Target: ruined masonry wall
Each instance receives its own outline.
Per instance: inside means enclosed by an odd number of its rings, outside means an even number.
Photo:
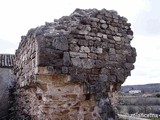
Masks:
[[[9,109],[9,101],[8,103],[9,99],[9,91],[10,89],[13,85],[15,79],[14,78],[13,72],[11,68],[4,68],[0,67],[0,102],[1,100],[0,107],[0,119],[1,119],[5,118],[4,119],[8,116],[9,112],[8,107]]]
[[[17,115],[20,119],[25,118],[37,120],[67,120],[65,119],[74,120],[103,120],[111,118],[116,119],[116,115],[112,107],[111,102],[112,93],[118,90],[129,74],[134,67],[133,63],[135,62],[136,54],[135,48],[131,47],[130,43],[133,38],[133,32],[130,28],[131,24],[127,23],[127,19],[118,15],[116,11],[109,11],[104,9],[100,10],[94,9],[85,10],[77,9],[69,16],[65,16],[53,22],[55,23],[47,23],[44,25],[30,30],[27,35],[22,37],[22,40],[16,53],[16,60],[15,71],[17,78],[17,91],[18,95],[17,102],[19,103]]]
[[[0,105],[0,120],[3,120],[7,119],[10,113],[10,109],[9,108],[12,103],[10,102],[11,100],[10,95],[10,91],[12,87],[13,87],[15,83],[14,80],[15,82],[15,77],[13,71],[14,57],[15,59],[14,55],[10,54],[0,54],[0,102],[1,100]]]

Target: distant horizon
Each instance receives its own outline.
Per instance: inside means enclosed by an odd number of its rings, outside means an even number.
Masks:
[[[135,85],[135,86],[148,85],[160,84],[160,83],[145,83],[147,84],[131,84],[133,85],[122,84],[122,86],[134,86]]]

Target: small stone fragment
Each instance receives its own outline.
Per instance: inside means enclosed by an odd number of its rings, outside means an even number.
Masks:
[[[82,67],[85,68],[90,69],[94,67],[94,65],[95,61],[91,59],[83,59],[82,62]]]
[[[83,67],[82,66],[80,58],[71,58],[71,59],[73,66],[79,67]]]
[[[80,58],[87,58],[87,54],[85,53],[72,52],[69,52],[71,57]]]
[[[90,20],[94,22],[99,22],[99,19],[97,18],[91,17]]]
[[[80,51],[81,52],[89,53],[90,51],[91,50],[87,47],[81,46]]]
[[[81,30],[80,29],[79,34],[86,35],[89,33],[87,30]]]
[[[113,39],[116,41],[121,41],[121,38],[116,36],[113,36]]]
[[[97,33],[98,38],[99,37],[102,37],[104,35],[101,33]]]
[[[105,24],[107,22],[104,20],[100,20],[100,23]]]
[[[70,56],[68,52],[64,52],[63,57],[63,63],[65,66],[69,66],[70,64]]]
[[[102,35],[104,39],[107,39],[107,35],[104,34]]]
[[[103,49],[102,48],[98,48],[92,47],[91,50],[91,52],[96,53],[102,53]]]
[[[100,26],[104,29],[105,29],[109,26],[107,24],[103,24]]]

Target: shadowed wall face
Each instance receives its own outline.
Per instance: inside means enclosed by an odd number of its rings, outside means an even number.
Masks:
[[[8,116],[9,98],[10,100],[9,95],[9,90],[12,86],[13,88],[14,79],[13,70],[12,72],[13,65],[14,55],[2,54],[0,54],[0,119],[5,118]]]
[[[115,114],[112,108],[109,97],[112,96],[110,93],[117,91],[130,73],[134,67],[133,63],[135,62],[136,54],[136,50],[130,44],[133,37],[133,33],[130,27],[131,23],[127,23],[127,19],[118,15],[116,11],[108,11],[104,9],[100,10],[94,9],[85,10],[77,9],[69,16],[65,16],[53,22],[55,23],[46,23],[45,25],[29,30],[28,34],[22,37],[22,40],[16,53],[16,59],[15,72],[17,76],[18,86],[21,89],[17,90],[21,97],[18,98],[21,104],[18,109],[33,117],[35,119],[43,118],[44,119],[55,117],[54,119],[59,118],[63,119],[72,118],[76,120],[79,119],[102,119],[115,118]],[[64,103],[57,103],[56,100],[61,101],[62,97],[64,99]],[[66,116],[60,115],[61,111],[65,111]],[[76,114],[75,119],[71,114],[72,112]],[[76,103],[77,108],[75,111],[74,105]],[[49,103],[52,107],[44,105]],[[27,96],[24,100],[23,96]],[[38,98],[34,97],[38,95]],[[91,105],[88,103],[94,103]]]

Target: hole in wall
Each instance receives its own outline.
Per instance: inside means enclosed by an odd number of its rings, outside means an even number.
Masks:
[[[42,100],[42,96],[39,95],[38,98],[38,100]]]
[[[93,113],[93,116],[96,117],[96,113]]]
[[[61,89],[58,89],[58,91],[61,91]]]
[[[91,94],[85,94],[85,100],[90,100],[91,96]]]

